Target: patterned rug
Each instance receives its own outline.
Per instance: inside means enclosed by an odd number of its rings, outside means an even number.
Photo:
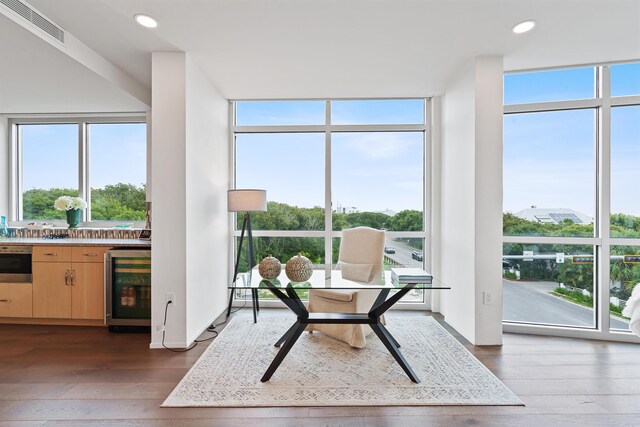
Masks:
[[[278,350],[273,345],[295,320],[291,316],[263,317],[254,325],[250,317],[232,319],[164,402],[162,407],[259,407],[294,406],[373,406],[426,405],[523,405],[518,398],[465,348],[431,317],[408,317],[390,318],[387,327],[402,346],[401,351],[420,379],[420,384],[413,383],[374,334],[369,335],[365,349],[354,349],[343,343],[318,333],[303,333],[269,382],[261,383],[260,379]]]

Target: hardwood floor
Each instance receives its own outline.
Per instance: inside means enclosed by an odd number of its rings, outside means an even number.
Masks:
[[[0,426],[98,425],[167,426],[181,425],[198,426],[377,426],[398,425],[403,427],[441,425],[549,426],[553,425],[610,426],[640,425],[640,345],[563,338],[505,334],[503,347],[473,347],[457,334],[453,333],[462,343],[522,399],[526,407],[463,406],[415,407],[252,408],[159,408],[160,404],[209,344],[202,343],[187,353],[173,353],[166,350],[150,350],[148,334],[107,332],[106,328],[54,326],[0,325]],[[391,315],[422,315],[404,312]],[[260,316],[269,316],[268,309]]]

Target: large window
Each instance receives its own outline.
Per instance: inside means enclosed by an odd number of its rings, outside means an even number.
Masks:
[[[233,139],[235,188],[261,188],[267,190],[268,211],[251,214],[258,261],[269,253],[285,262],[299,251],[311,259],[318,268],[328,268],[337,261],[341,230],[357,226],[367,226],[387,230],[385,258],[386,266],[428,266],[428,257],[424,250],[429,235],[426,227],[425,192],[427,188],[425,162],[427,125],[425,120],[427,104],[424,99],[401,99],[397,100],[256,101],[238,101],[233,103],[234,118]],[[405,302],[424,303],[424,292],[417,292],[405,298]],[[239,236],[242,220],[239,216],[234,235]],[[247,268],[247,261],[242,258],[241,270]]]
[[[640,282],[640,218],[640,199],[637,186],[640,145],[640,97],[638,72],[640,64],[617,65],[505,75],[503,260],[504,320],[513,328],[530,328],[532,324],[576,329],[574,333],[610,339],[625,339],[624,332],[628,331],[628,319],[620,315],[632,288]]]
[[[80,196],[87,200],[89,206],[83,216],[85,221],[119,221],[124,222],[145,221],[146,147],[146,124],[138,119],[119,119],[114,120],[98,119],[56,121],[34,120],[12,120],[13,145],[13,170],[12,213],[9,218],[15,221],[52,221],[65,219],[64,212],[55,210],[53,206],[55,199],[63,195]]]

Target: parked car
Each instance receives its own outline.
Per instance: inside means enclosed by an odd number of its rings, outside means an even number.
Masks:
[[[423,252],[421,251],[413,251],[412,254],[412,258],[416,260],[421,261],[423,260]]]
[[[384,252],[388,254],[395,254],[395,252],[396,252],[394,248],[390,247],[384,247]]]

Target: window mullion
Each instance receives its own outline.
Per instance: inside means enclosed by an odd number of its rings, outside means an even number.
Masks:
[[[10,176],[11,177],[9,190],[10,204],[10,220],[15,221],[23,220],[23,196],[23,185],[22,174],[23,168],[22,131],[22,127],[14,123],[10,124],[11,132],[10,151],[11,149],[10,163],[12,168]]]
[[[599,114],[597,138],[599,143],[597,172],[598,178],[598,225],[599,237],[603,240],[599,250],[600,257],[598,258],[597,271],[598,294],[599,298],[598,311],[599,324],[600,330],[606,333],[610,330],[610,310],[609,306],[610,296],[610,214],[611,154],[611,108],[610,85],[610,66],[600,66],[599,71],[599,90],[602,100],[602,105],[599,110]]]
[[[89,186],[89,172],[88,168],[89,158],[88,135],[89,131],[86,121],[82,120],[78,122],[78,174],[79,196],[83,198],[87,201],[87,208],[85,214],[85,221],[91,221],[91,196]]]
[[[333,255],[333,241],[331,236],[332,228],[332,175],[332,170],[331,143],[332,139],[331,128],[331,101],[327,100],[325,103],[325,203],[325,234],[324,238],[325,242],[325,265],[326,273],[330,275],[331,266],[333,262],[332,253]]]

